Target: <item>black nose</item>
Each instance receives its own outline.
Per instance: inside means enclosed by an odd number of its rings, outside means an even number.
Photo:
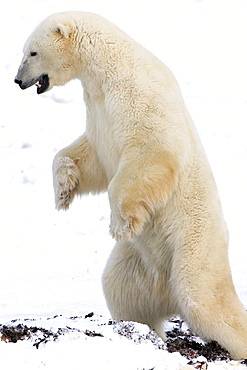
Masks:
[[[15,79],[14,82],[18,84],[20,87],[22,84],[22,80]]]

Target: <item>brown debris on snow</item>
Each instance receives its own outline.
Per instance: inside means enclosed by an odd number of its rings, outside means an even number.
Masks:
[[[168,350],[168,352],[178,352],[188,359],[188,364],[193,364],[194,368],[202,369],[207,368],[206,362],[223,361],[229,362],[231,359],[229,353],[221,347],[215,342],[205,343],[193,334],[190,329],[183,329],[183,321],[178,318],[174,318],[169,321],[172,329],[166,332],[167,340],[165,344],[157,334],[148,328],[144,331],[140,331],[137,323],[131,322],[125,322],[110,320],[108,323],[98,324],[99,327],[103,325],[111,325],[114,332],[131,340],[137,344],[149,341],[159,350]],[[21,324],[13,325],[18,320],[14,320],[8,325],[0,325],[0,338],[2,341],[15,343],[20,340],[30,340],[34,341],[33,346],[39,349],[40,343],[44,344],[50,341],[56,341],[60,336],[73,331],[81,332],[87,336],[94,337],[105,337],[100,333],[86,329],[82,331],[68,326],[64,328],[60,328],[55,332],[40,327]],[[91,321],[97,321],[94,317],[93,312],[83,317],[70,317],[69,320],[82,319],[88,319]],[[200,357],[205,358],[205,362],[194,362]],[[246,360],[241,363],[247,366]]]

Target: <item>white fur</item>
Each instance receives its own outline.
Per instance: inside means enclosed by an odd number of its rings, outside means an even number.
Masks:
[[[110,230],[117,243],[109,259],[103,275],[103,286],[108,306],[114,318],[120,320],[133,320],[149,324],[164,338],[163,321],[171,315],[178,314],[200,335],[207,340],[216,340],[237,359],[247,358],[247,315],[236,294],[232,281],[227,252],[228,236],[215,183],[201,143],[183,100],[177,83],[169,69],[150,53],[111,23],[93,13],[67,12],[50,16],[36,28],[25,46],[25,54],[17,77],[27,83],[44,73],[49,75],[51,88],[55,85],[61,85],[74,78],[80,78],[84,89],[84,97],[87,108],[87,131],[68,147],[63,149],[55,156],[53,168],[57,209],[67,209],[75,195],[108,190],[111,209],[111,221]],[[30,57],[30,51],[37,51],[37,57]]]

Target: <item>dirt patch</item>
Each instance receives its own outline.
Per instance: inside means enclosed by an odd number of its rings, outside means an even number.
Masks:
[[[107,323],[102,324],[98,324],[100,333],[86,329],[82,331],[68,326],[56,330],[56,332],[39,327],[20,324],[15,325],[16,319],[11,322],[14,325],[0,325],[0,338],[2,341],[15,343],[21,340],[32,340],[33,346],[38,349],[41,343],[44,344],[50,341],[56,341],[60,336],[73,331],[81,332],[87,336],[94,337],[104,337],[100,330],[101,325],[109,325],[113,326],[113,331],[118,334],[124,336],[138,344],[149,341],[159,350],[168,350],[168,352],[178,352],[189,360],[188,364],[202,355],[208,362],[219,361],[231,361],[230,354],[215,342],[205,343],[192,333],[190,329],[184,329],[183,324],[184,322],[178,318],[174,318],[169,321],[171,325],[172,329],[166,332],[167,338],[166,344],[151,330],[145,333],[140,334],[137,323],[131,322],[121,322],[111,320]],[[70,317],[70,321],[77,319],[94,321],[94,313],[92,312],[84,317]],[[247,366],[247,359],[241,363]],[[203,368],[199,362],[198,369]]]
[[[1,339],[2,341],[15,343],[20,340],[34,339],[34,344],[32,345],[38,349],[40,344],[48,342],[50,340],[56,341],[58,337],[64,333],[65,329],[60,329],[55,333],[46,329],[34,326],[28,326],[21,324],[19,324],[15,326],[5,326],[7,325],[0,326]]]
[[[176,324],[172,331],[167,331],[166,334],[168,339],[166,343],[168,352],[174,352],[178,351],[182,355],[189,359],[193,359],[199,356],[205,357],[209,361],[214,361],[219,360],[221,361],[230,359],[230,354],[217,343],[213,341],[208,343],[204,343],[188,329],[185,331],[181,330],[182,325],[184,321],[177,319],[173,319],[169,322]]]

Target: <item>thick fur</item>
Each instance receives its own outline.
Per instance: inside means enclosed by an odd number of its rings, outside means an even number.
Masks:
[[[107,303],[113,318],[120,320],[133,320],[147,324],[165,339],[163,320],[177,313],[205,340],[215,340],[229,351],[235,359],[247,359],[247,315],[237,296],[233,284],[228,259],[228,234],[214,180],[199,138],[185,106],[177,83],[169,69],[150,53],[115,26],[97,15],[78,12],[66,12],[50,16],[35,29],[24,47],[24,57],[16,78],[18,83],[22,82],[24,87],[29,87],[42,73],[49,76],[49,90],[55,85],[62,85],[72,79],[80,79],[84,89],[84,98],[87,108],[87,131],[73,143],[59,152],[55,157],[53,166],[56,209],[67,209],[75,195],[108,191],[111,210],[110,232],[117,242],[106,266],[103,276],[103,287]]]

